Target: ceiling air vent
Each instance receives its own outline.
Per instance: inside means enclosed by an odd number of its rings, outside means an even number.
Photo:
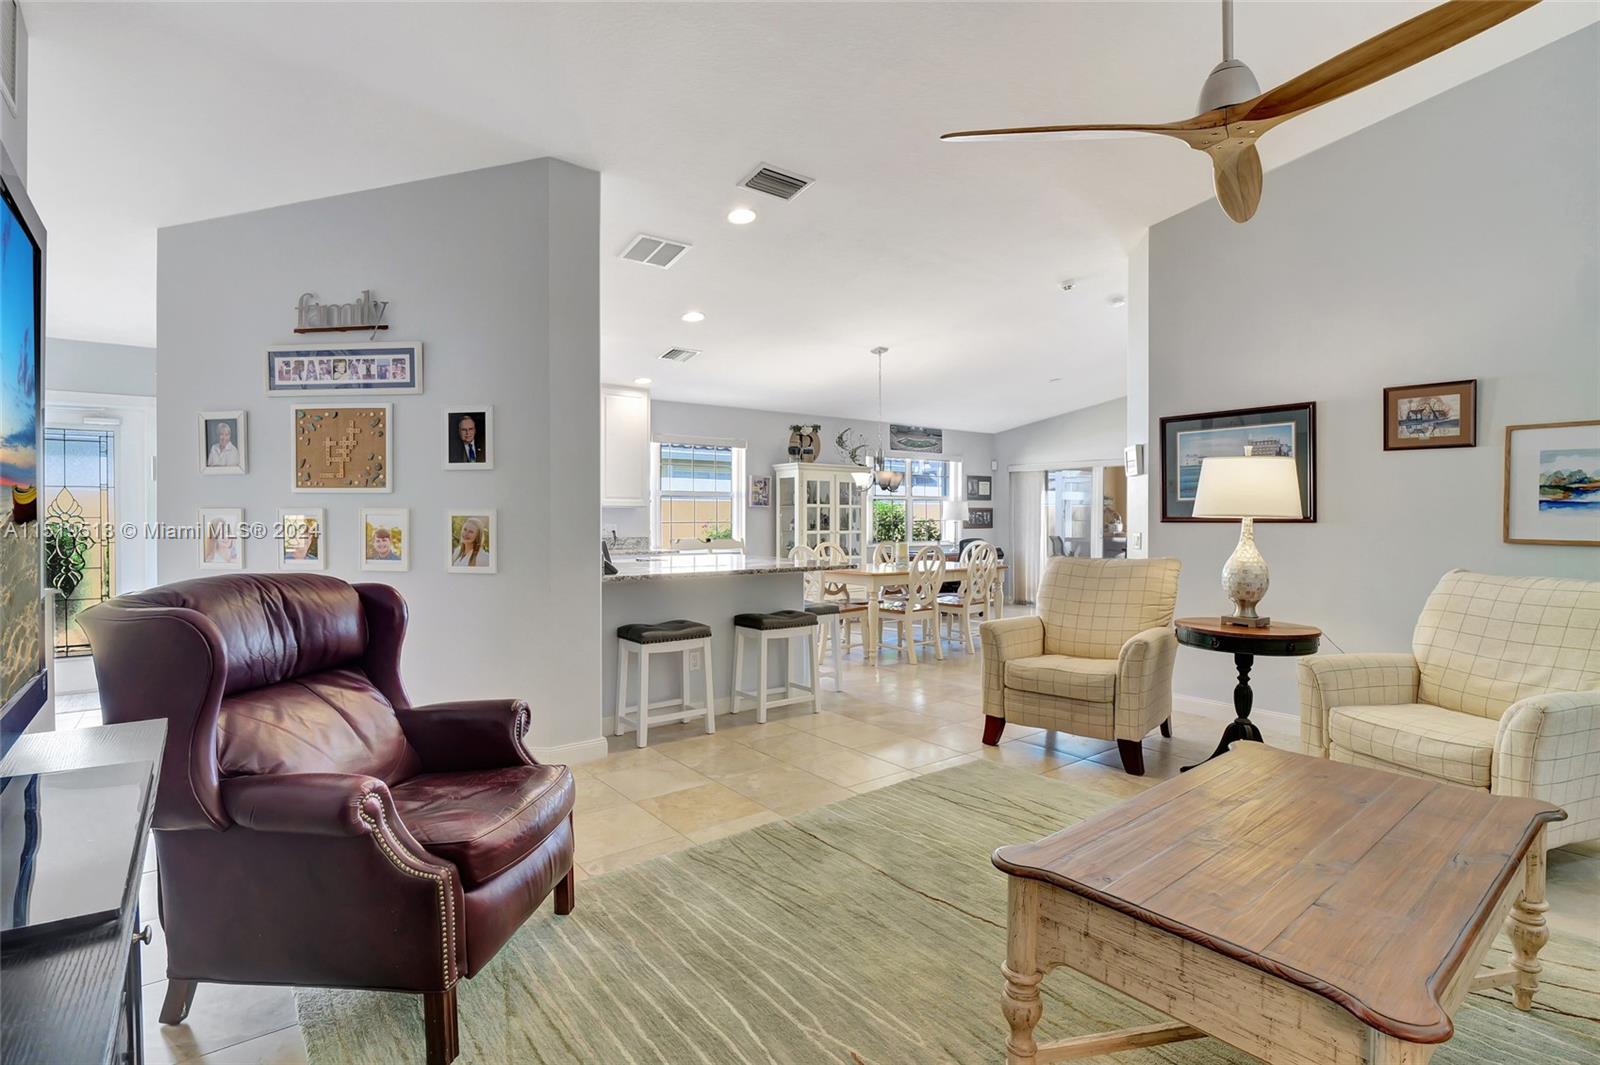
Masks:
[[[763,164],[743,180],[739,185],[785,200],[791,200],[812,184],[812,179],[789,173]]]
[[[670,241],[663,238],[639,234],[621,254],[622,259],[664,269],[671,267],[691,246],[685,243]]]
[[[685,363],[702,354],[702,350],[696,349],[673,348],[657,357],[662,360],[680,363]]]

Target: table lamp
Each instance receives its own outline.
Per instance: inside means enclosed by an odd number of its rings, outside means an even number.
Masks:
[[[1269,586],[1268,567],[1254,542],[1253,523],[1254,518],[1302,518],[1298,471],[1293,456],[1219,456],[1203,459],[1193,510],[1193,517],[1240,519],[1241,527],[1239,542],[1222,569],[1222,587],[1235,607],[1233,615],[1220,618],[1223,623],[1247,627],[1267,627],[1271,618],[1258,616],[1256,608]]]
[[[945,523],[957,523],[955,540],[959,542],[961,535],[961,526],[970,519],[970,507],[966,501],[946,500],[943,504],[941,510],[941,521]]]

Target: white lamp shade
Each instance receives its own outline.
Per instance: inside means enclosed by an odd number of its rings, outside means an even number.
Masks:
[[[953,522],[957,521],[964,522],[970,517],[969,506],[965,501],[946,500],[942,505],[941,519],[946,522]]]
[[[1194,517],[1227,518],[1300,518],[1302,514],[1298,473],[1295,458],[1286,456],[1216,456],[1203,459],[1192,513]]]

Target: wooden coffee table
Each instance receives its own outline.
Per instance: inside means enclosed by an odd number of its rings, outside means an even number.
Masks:
[[[1011,1031],[1006,1053],[1009,1065],[1064,1060],[1210,1035],[1273,1065],[1422,1065],[1453,1033],[1451,1015],[1471,989],[1511,984],[1516,1008],[1529,1010],[1538,984],[1538,953],[1548,938],[1544,885],[1545,825],[1566,815],[1549,804],[1348,765],[1245,743],[1187,774],[1040,841],[998,849],[992,861],[1009,876],[1008,942],[1002,1008]],[[1033,1034],[1042,1012],[1038,985],[1046,972],[1064,964],[1175,1019],[1170,1022],[1039,1045]],[[1477,971],[1503,920],[1512,940],[1513,967],[1479,976]]]

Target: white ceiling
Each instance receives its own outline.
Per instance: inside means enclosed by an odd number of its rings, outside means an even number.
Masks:
[[[1107,303],[1126,286],[1126,250],[1147,226],[1211,195],[1208,159],[1168,140],[946,145],[936,138],[949,129],[1062,121],[1162,121],[1187,117],[1220,47],[1215,3],[929,4],[77,4],[25,3],[31,35],[29,186],[51,234],[50,331],[54,336],[153,345],[157,227],[548,154],[602,171],[602,362],[607,381],[650,375],[660,398],[863,417],[874,414],[872,346],[889,345],[887,413],[895,419],[989,432],[1123,395],[1127,315]],[[1260,146],[1269,169],[1597,20],[1596,4],[1547,2],[1440,57],[1273,131]],[[1236,49],[1266,88],[1430,5],[1333,2],[1239,4]],[[614,258],[640,230],[691,242],[695,249],[666,273]],[[818,182],[790,204],[734,188],[757,162],[793,169]],[[674,344],[707,351],[687,367],[654,359]],[[756,224],[734,228],[723,217],[738,203],[760,211]],[[382,288],[382,278],[350,278],[351,289]],[[698,326],[678,320],[689,307],[708,315]],[[1261,215],[1273,207],[1270,174]]]

